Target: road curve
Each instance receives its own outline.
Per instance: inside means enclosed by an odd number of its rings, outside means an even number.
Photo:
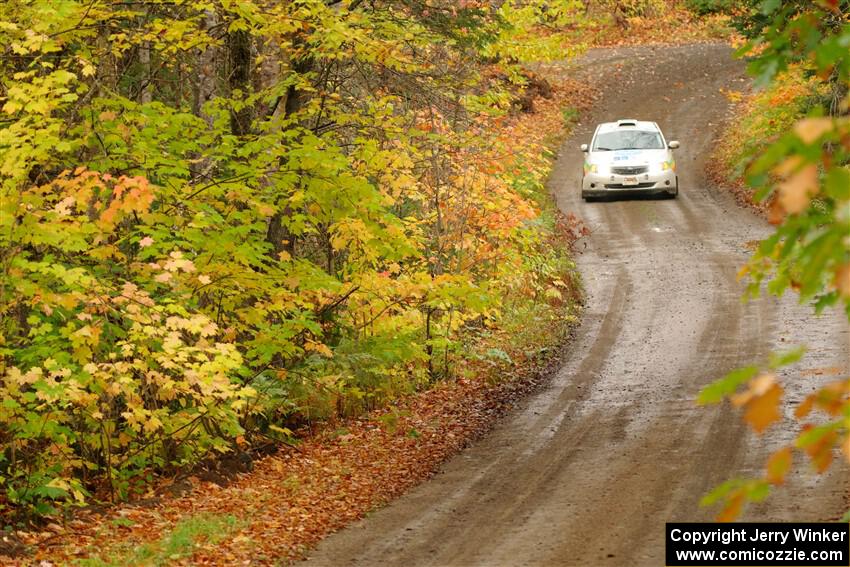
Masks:
[[[747,243],[767,235],[769,227],[706,181],[702,170],[728,108],[720,89],[742,88],[745,73],[726,46],[705,44],[677,47],[640,47],[592,51],[564,71],[590,77],[603,92],[591,117],[585,117],[561,151],[549,184],[561,210],[583,217],[593,232],[580,246],[578,262],[589,298],[584,318],[565,363],[545,389],[531,397],[475,445],[446,463],[435,477],[371,516],[325,539],[307,560],[311,566],[448,566],[663,565],[665,521],[708,521],[713,512],[699,508],[698,500],[710,488],[730,476],[757,474],[769,449],[788,441],[790,433],[774,432],[757,439],[728,405],[701,409],[692,402],[702,386],[731,369],[793,344],[808,343],[811,353],[786,375],[815,374],[809,368],[848,368],[848,325],[839,314],[816,318],[792,297],[741,303],[742,288],[734,275],[747,256]],[[576,146],[589,140],[595,123],[620,118],[656,120],[669,138],[681,141],[677,156],[681,195],[675,200],[627,200],[584,204],[578,196],[582,157]],[[747,512],[747,520],[827,520],[844,512],[847,475],[837,470],[823,477],[814,477],[800,463],[786,488]],[[824,377],[789,381],[787,398],[798,401]]]

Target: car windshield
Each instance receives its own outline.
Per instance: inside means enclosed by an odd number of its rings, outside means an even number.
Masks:
[[[656,131],[636,130],[617,130],[597,134],[593,148],[594,151],[604,151],[638,149],[644,150],[655,149],[663,149],[664,147],[660,133]]]

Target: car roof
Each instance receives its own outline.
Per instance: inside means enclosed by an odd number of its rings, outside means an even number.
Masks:
[[[655,122],[647,121],[640,121],[632,119],[622,119],[615,122],[607,122],[599,124],[597,128],[598,133],[608,132],[623,129],[649,130],[656,131],[660,131],[660,129]]]

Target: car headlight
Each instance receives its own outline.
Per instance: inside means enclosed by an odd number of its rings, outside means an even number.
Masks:
[[[675,161],[673,160],[668,160],[670,161],[665,161],[661,163],[661,170],[664,171],[669,171],[667,170],[675,171]]]
[[[590,173],[600,173],[604,175],[609,173],[609,166],[605,165],[601,165],[594,163],[584,163],[584,170],[585,174]]]

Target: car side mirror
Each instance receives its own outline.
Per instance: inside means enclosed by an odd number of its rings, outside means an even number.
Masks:
[[[588,144],[581,144],[580,148],[582,152],[587,152],[588,150]]]
[[[679,148],[680,145],[678,141],[674,140],[668,142],[668,147],[671,149],[675,149]]]

